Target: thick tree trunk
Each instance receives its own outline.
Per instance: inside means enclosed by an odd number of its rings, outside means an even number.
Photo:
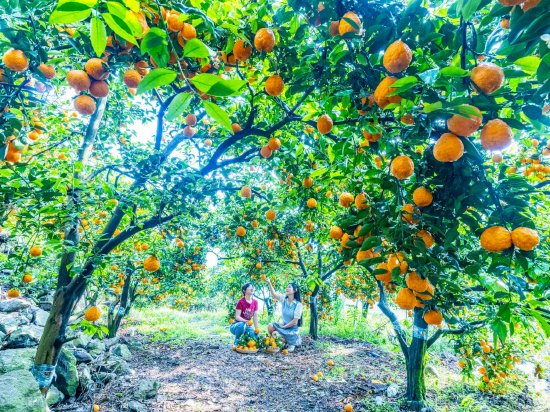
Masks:
[[[318,339],[318,323],[317,300],[317,288],[310,298],[310,319],[309,334],[314,340]]]
[[[425,361],[425,356],[427,348],[427,340],[428,326],[424,320],[422,311],[416,307],[414,315],[413,338],[408,350],[409,354],[406,366],[407,368],[407,391],[406,396],[410,408],[414,410],[421,410],[424,406],[426,389],[424,379]]]

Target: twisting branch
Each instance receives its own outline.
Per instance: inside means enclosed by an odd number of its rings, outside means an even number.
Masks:
[[[468,324],[459,329],[439,329],[428,339],[427,344],[427,348],[430,348],[441,336],[450,334],[457,335],[483,327],[484,323],[483,321],[477,321]]]

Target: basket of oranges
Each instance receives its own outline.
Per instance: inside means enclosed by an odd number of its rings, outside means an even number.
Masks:
[[[233,348],[236,352],[243,354],[250,354],[257,353],[259,349],[257,340],[253,337],[246,333],[241,336],[239,340],[238,345]]]
[[[272,354],[276,353],[280,351],[284,344],[282,340],[276,336],[277,337],[266,336],[261,342],[263,347],[267,353]]]

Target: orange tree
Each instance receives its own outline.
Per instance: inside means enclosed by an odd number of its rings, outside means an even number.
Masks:
[[[430,323],[455,311],[469,320],[452,331],[490,324],[499,343],[512,333],[517,317],[526,322],[535,319],[546,329],[547,250],[543,226],[538,226],[539,235],[524,229],[508,234],[517,227],[534,228],[534,211],[546,211],[547,201],[541,198],[547,182],[547,115],[549,54],[544,35],[548,30],[548,1],[490,1],[433,2],[428,9],[420,0],[409,4],[369,1],[232,3],[214,2],[197,7],[171,2],[64,0],[52,5],[37,1],[1,5],[12,18],[2,21],[1,128],[5,142],[0,187],[8,210],[13,210],[14,234],[28,240],[29,247],[40,241],[58,256],[57,290],[52,314],[37,351],[35,372],[40,375],[56,363],[70,315],[104,257],[136,234],[165,224],[178,216],[191,217],[209,201],[223,202],[227,198],[217,195],[229,180],[241,180],[244,162],[255,162],[269,176],[272,172],[264,158],[296,154],[307,147],[319,167],[317,179],[341,181],[337,193],[365,194],[366,203],[374,205],[338,222],[352,242],[365,235],[362,244],[344,241],[343,262],[363,247],[363,265],[384,280],[389,290],[397,286],[404,258],[418,276],[410,275],[411,287],[399,290],[408,307],[417,301],[413,288],[430,289],[423,296],[432,297],[425,308],[414,308],[415,329],[411,347],[398,332],[407,361],[408,398],[416,407],[424,403],[423,360],[427,344],[424,311],[434,309]],[[105,219],[91,237],[81,237],[79,231],[86,206],[99,211],[104,204]],[[419,217],[411,195],[420,185],[433,195],[431,203],[421,196],[424,212]],[[76,91],[73,108],[89,122],[66,113],[67,83]],[[137,119],[156,120],[152,139],[140,128],[128,128]],[[53,227],[47,230],[39,223],[41,214],[53,214]],[[483,251],[477,246],[478,232],[495,225],[482,239]],[[390,282],[384,267],[374,267],[382,262],[395,269]],[[380,284],[380,306],[386,308],[384,285]],[[50,380],[38,375],[40,386],[47,389]],[[428,246],[433,236],[438,258]],[[520,154],[515,156],[508,147],[517,147]],[[405,203],[405,221],[399,220]],[[48,16],[48,23],[35,16]]]

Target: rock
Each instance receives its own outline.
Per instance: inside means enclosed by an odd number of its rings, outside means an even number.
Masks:
[[[114,379],[118,376],[114,373],[110,372],[98,372],[91,375],[94,382],[108,383]]]
[[[113,355],[111,355],[105,360],[104,364],[100,367],[100,371],[110,372],[114,373],[118,375],[123,375],[129,373],[130,369],[127,362],[123,359]]]
[[[46,325],[47,320],[49,316],[49,312],[47,312],[39,308],[35,311],[34,316],[34,320],[33,322],[37,325],[43,327]]]
[[[29,370],[31,369],[36,351],[34,348],[26,348],[22,349],[9,349],[0,351],[0,374],[10,372],[16,370]]]
[[[92,361],[93,359],[91,355],[84,349],[80,348],[70,348],[71,353],[76,357],[77,363],[88,363]]]
[[[114,346],[113,346],[111,352],[112,350],[112,353],[120,357],[125,360],[130,360],[132,357],[132,355],[128,348],[125,344],[118,344]]]
[[[35,325],[24,325],[14,331],[6,337],[6,343],[5,348],[19,348],[32,347],[37,346],[43,331],[43,328]]]
[[[0,375],[0,403],[2,412],[48,412],[46,400],[42,395],[34,378],[30,371],[22,370],[15,370],[10,372]]]
[[[24,309],[31,307],[31,303],[23,299],[8,299],[6,300],[0,300],[0,312],[13,312],[20,311]]]
[[[137,401],[132,401],[128,402],[128,410],[131,412],[148,412],[148,408],[143,404]]]
[[[38,303],[38,305],[42,310],[46,311],[50,311],[52,307],[54,298],[54,294],[49,294],[51,295],[46,295],[41,297]]]
[[[150,399],[156,397],[157,394],[160,387],[160,383],[158,381],[145,379],[140,382],[137,389],[134,394],[137,399],[142,400]]]
[[[87,350],[92,357],[95,357],[103,353],[106,349],[105,345],[101,342],[99,341],[93,340],[86,346]]]
[[[21,326],[29,324],[29,320],[25,317],[20,315],[18,312],[6,313],[0,313],[0,331],[6,334],[12,332]]]
[[[83,364],[81,364],[77,366],[78,379],[81,390],[82,391],[84,391],[90,389],[93,384],[93,381],[91,375],[90,369],[87,365]]]
[[[137,340],[135,340],[129,339],[127,343],[126,341],[126,344],[131,351],[138,351],[143,349],[143,343]]]
[[[393,398],[394,397],[399,393],[399,387],[395,384],[391,383],[389,386],[386,390],[386,396],[389,397]]]
[[[102,341],[107,349],[109,349],[119,343],[120,339],[119,337],[115,337],[113,338],[105,339]]]
[[[59,403],[65,399],[65,395],[58,389],[53,385],[49,388],[46,398],[46,401],[48,405],[49,406],[53,406]]]
[[[80,331],[79,331],[74,334],[75,335],[70,336],[70,340],[67,344],[66,346],[84,348],[82,349],[87,349],[88,345],[92,342],[92,337],[89,335],[87,335]]]
[[[57,376],[55,382],[56,387],[67,396],[75,396],[79,383],[78,378],[78,374],[76,360],[75,356],[67,349],[63,348],[60,354],[56,369]]]

